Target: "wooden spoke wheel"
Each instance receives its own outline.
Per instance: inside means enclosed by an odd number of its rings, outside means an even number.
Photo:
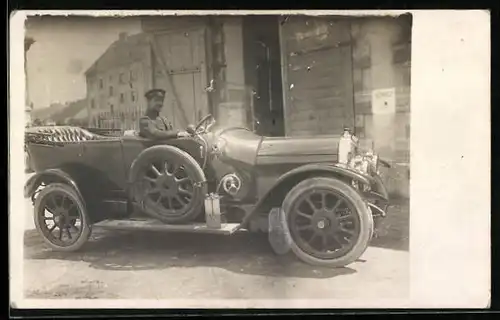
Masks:
[[[303,181],[293,188],[286,197],[283,205],[287,218],[288,227],[292,241],[292,250],[302,260],[310,264],[337,267],[344,266],[353,262],[360,257],[367,247],[373,230],[373,219],[370,211],[363,200],[355,190],[344,182],[331,178],[311,178]]]
[[[35,199],[34,214],[34,219],[35,225],[38,231],[42,236],[45,242],[54,249],[58,251],[74,251],[80,249],[87,241],[91,233],[91,229],[88,223],[86,210],[82,200],[71,186],[64,184],[55,183],[49,185],[42,190]]]
[[[166,223],[185,223],[194,220],[202,211],[204,193],[206,193],[204,183],[205,178],[202,170],[197,162],[187,153],[177,148],[170,146],[156,146],[146,150],[144,154],[139,155],[137,162],[132,170],[134,185],[134,199],[141,203],[146,214],[154,217]]]

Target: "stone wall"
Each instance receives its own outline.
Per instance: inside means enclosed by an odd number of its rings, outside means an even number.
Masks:
[[[357,20],[352,23],[353,49],[353,70],[356,120],[356,133],[360,138],[370,142],[382,156],[394,161],[395,167],[385,177],[389,190],[392,194],[409,197],[410,130],[410,78],[411,56],[411,22],[406,17],[402,18],[386,18]],[[393,89],[395,93],[395,106],[394,111],[387,114],[377,114],[373,109],[372,95],[375,89]]]
[[[245,74],[243,42],[243,28],[242,17],[222,17],[217,20],[219,24],[218,34],[215,34],[214,44],[217,47],[215,55],[216,75],[215,81],[216,89],[214,103],[218,120],[222,123],[245,126],[249,125],[252,117],[251,94],[251,88],[246,83],[245,78]]]

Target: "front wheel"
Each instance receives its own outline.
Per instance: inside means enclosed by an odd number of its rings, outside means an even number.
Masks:
[[[300,260],[312,265],[331,267],[343,267],[357,260],[365,251],[371,239],[373,231],[373,218],[370,210],[363,199],[356,190],[344,182],[337,179],[324,177],[305,179],[295,186],[286,196],[283,203],[283,208],[286,215],[286,219],[291,238],[291,249]]]

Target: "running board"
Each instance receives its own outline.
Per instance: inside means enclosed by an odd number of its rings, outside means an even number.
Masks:
[[[106,229],[125,230],[135,230],[158,231],[179,232],[204,233],[230,235],[237,231],[240,224],[238,223],[228,223],[222,224],[220,228],[210,228],[204,223],[180,224],[179,225],[165,224],[157,220],[151,219],[112,219],[99,222],[93,225],[93,227],[98,227]]]

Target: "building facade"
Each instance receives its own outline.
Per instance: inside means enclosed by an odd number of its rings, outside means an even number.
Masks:
[[[86,72],[88,120],[89,127],[113,129],[137,129],[138,118],[143,114],[145,105],[144,94],[152,85],[151,50],[145,35],[141,34],[132,35],[120,34],[120,36],[94,63]]]
[[[213,113],[219,122],[245,125],[264,135],[273,136],[296,136],[330,134],[340,134],[344,127],[352,128],[365,146],[374,147],[381,155],[394,161],[396,165],[389,176],[385,178],[391,192],[405,196],[409,194],[411,16],[360,18],[349,17],[279,16],[196,16],[190,17],[146,17],[142,23],[143,31],[149,36],[152,53],[151,65],[153,74],[152,85],[168,90],[169,95],[164,113],[174,120],[177,128],[198,121],[206,113]]]
[[[280,23],[281,60],[282,66],[284,109],[284,126],[287,135],[340,134],[344,126],[352,128],[365,146],[374,148],[380,155],[393,161],[395,165],[386,179],[386,183],[392,192],[405,196],[409,195],[410,127],[411,16],[370,18],[318,17],[292,16]]]

